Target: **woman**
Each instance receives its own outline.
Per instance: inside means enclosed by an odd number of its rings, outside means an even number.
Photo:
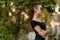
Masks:
[[[31,24],[31,25],[33,29],[36,34],[35,40],[45,40],[46,35],[49,33],[49,30],[46,30],[46,26],[45,23],[40,20],[39,21],[39,17],[42,13],[41,14],[42,10],[42,5],[39,3],[34,3],[36,4],[31,4],[30,9],[31,19],[30,17],[31,21],[30,20]]]

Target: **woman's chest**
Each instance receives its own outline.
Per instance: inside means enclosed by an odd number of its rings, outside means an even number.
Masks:
[[[41,29],[46,30],[46,24],[42,22],[40,23],[39,21],[38,25],[39,25]]]

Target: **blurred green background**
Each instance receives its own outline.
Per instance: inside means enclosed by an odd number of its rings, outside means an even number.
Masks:
[[[59,1],[60,3],[60,0],[0,0],[0,40],[13,40],[13,38],[16,40],[18,40],[18,35],[24,35],[30,32],[31,30],[32,32],[32,29],[30,25],[29,18],[30,16],[29,11],[30,9],[29,8],[30,4],[35,2],[38,1],[43,5],[43,13],[41,17],[39,18],[42,20],[47,24],[49,24],[51,20],[52,16],[53,18],[53,13],[55,10],[56,3],[57,4],[60,4]],[[59,10],[60,12],[60,7]]]

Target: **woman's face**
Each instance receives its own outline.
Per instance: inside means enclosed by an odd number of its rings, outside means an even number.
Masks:
[[[42,10],[42,6],[40,5],[38,5],[36,9],[36,13],[41,14]]]

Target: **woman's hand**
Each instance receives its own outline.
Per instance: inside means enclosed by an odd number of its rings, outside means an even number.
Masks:
[[[49,32],[50,32],[51,26],[49,25],[50,26],[46,26],[46,31]]]
[[[41,33],[43,38],[47,37],[46,36],[46,30],[42,30],[42,32]]]
[[[50,30],[42,30],[41,34],[43,35],[41,35],[44,39],[50,32]]]
[[[51,25],[47,26],[46,27],[46,35],[48,35],[51,31]]]

